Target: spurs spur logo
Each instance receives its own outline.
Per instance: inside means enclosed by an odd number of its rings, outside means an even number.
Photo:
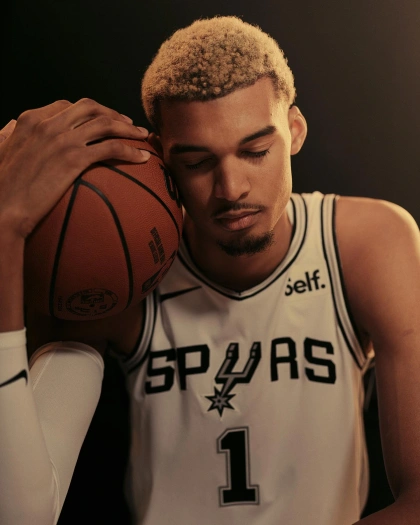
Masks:
[[[221,391],[214,387],[214,395],[208,396],[204,396],[212,403],[207,411],[217,410],[222,417],[224,409],[235,409],[229,402],[236,394],[230,393],[238,383],[249,383],[251,380],[261,358],[261,342],[254,342],[251,348],[248,360],[242,371],[235,371],[234,369],[239,357],[239,343],[230,343],[226,352],[226,356],[215,378],[215,382],[223,385]]]

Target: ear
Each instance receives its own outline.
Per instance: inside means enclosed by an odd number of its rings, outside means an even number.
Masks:
[[[307,135],[307,125],[306,120],[301,112],[297,106],[292,106],[288,112],[288,116],[289,128],[291,135],[291,149],[290,154],[293,155],[298,153],[302,147]]]
[[[161,158],[163,158],[163,150],[161,142],[160,137],[153,132],[151,132],[148,136],[147,140],[156,151]]]

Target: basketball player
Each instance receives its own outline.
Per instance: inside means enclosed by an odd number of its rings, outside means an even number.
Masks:
[[[91,101],[61,102],[26,113],[2,132],[0,171],[1,310],[0,315],[0,519],[6,524],[56,524],[82,442],[99,396],[103,365],[101,354],[107,346],[121,358],[131,396],[131,450],[126,491],[135,525],[233,525],[348,525],[418,524],[420,501],[420,248],[418,227],[407,212],[388,202],[319,194],[292,195],[290,156],[301,150],[308,126],[295,103],[294,78],[277,43],[258,29],[230,16],[197,22],[173,35],[161,48],[144,77],[142,89],[144,107],[155,132],[149,137],[174,173],[185,205],[185,236],[176,261],[158,290],[141,304],[113,318],[84,324],[37,320],[31,346],[47,343],[31,355],[32,388],[28,382],[22,292],[22,263],[25,238],[76,177],[89,163],[112,156],[138,163],[147,160],[138,153],[113,142],[91,145],[91,140],[108,136],[145,136],[116,113]],[[383,446],[388,476],[396,501],[392,506],[359,521],[367,495],[368,477],[362,418],[362,378],[375,350]]]

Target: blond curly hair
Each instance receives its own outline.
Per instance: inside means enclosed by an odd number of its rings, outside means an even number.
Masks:
[[[188,27],[178,30],[162,44],[143,78],[141,91],[143,107],[150,123],[157,129],[159,128],[159,101],[167,99],[193,101],[204,101],[222,97],[238,89],[252,85],[258,80],[264,77],[271,77],[277,95],[289,105],[293,104],[296,95],[293,74],[282,51],[275,40],[256,26],[249,24],[234,16],[217,17],[197,20]]]

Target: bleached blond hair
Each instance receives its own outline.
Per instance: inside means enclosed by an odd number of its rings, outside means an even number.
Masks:
[[[271,77],[277,95],[289,105],[293,104],[296,94],[292,72],[282,51],[275,40],[258,27],[245,22],[233,16],[197,20],[187,27],[177,31],[162,44],[151,64],[146,71],[142,83],[142,103],[149,122],[157,129],[159,128],[159,101],[167,100],[204,101],[222,97],[240,88],[251,86],[258,80],[265,77]]]

